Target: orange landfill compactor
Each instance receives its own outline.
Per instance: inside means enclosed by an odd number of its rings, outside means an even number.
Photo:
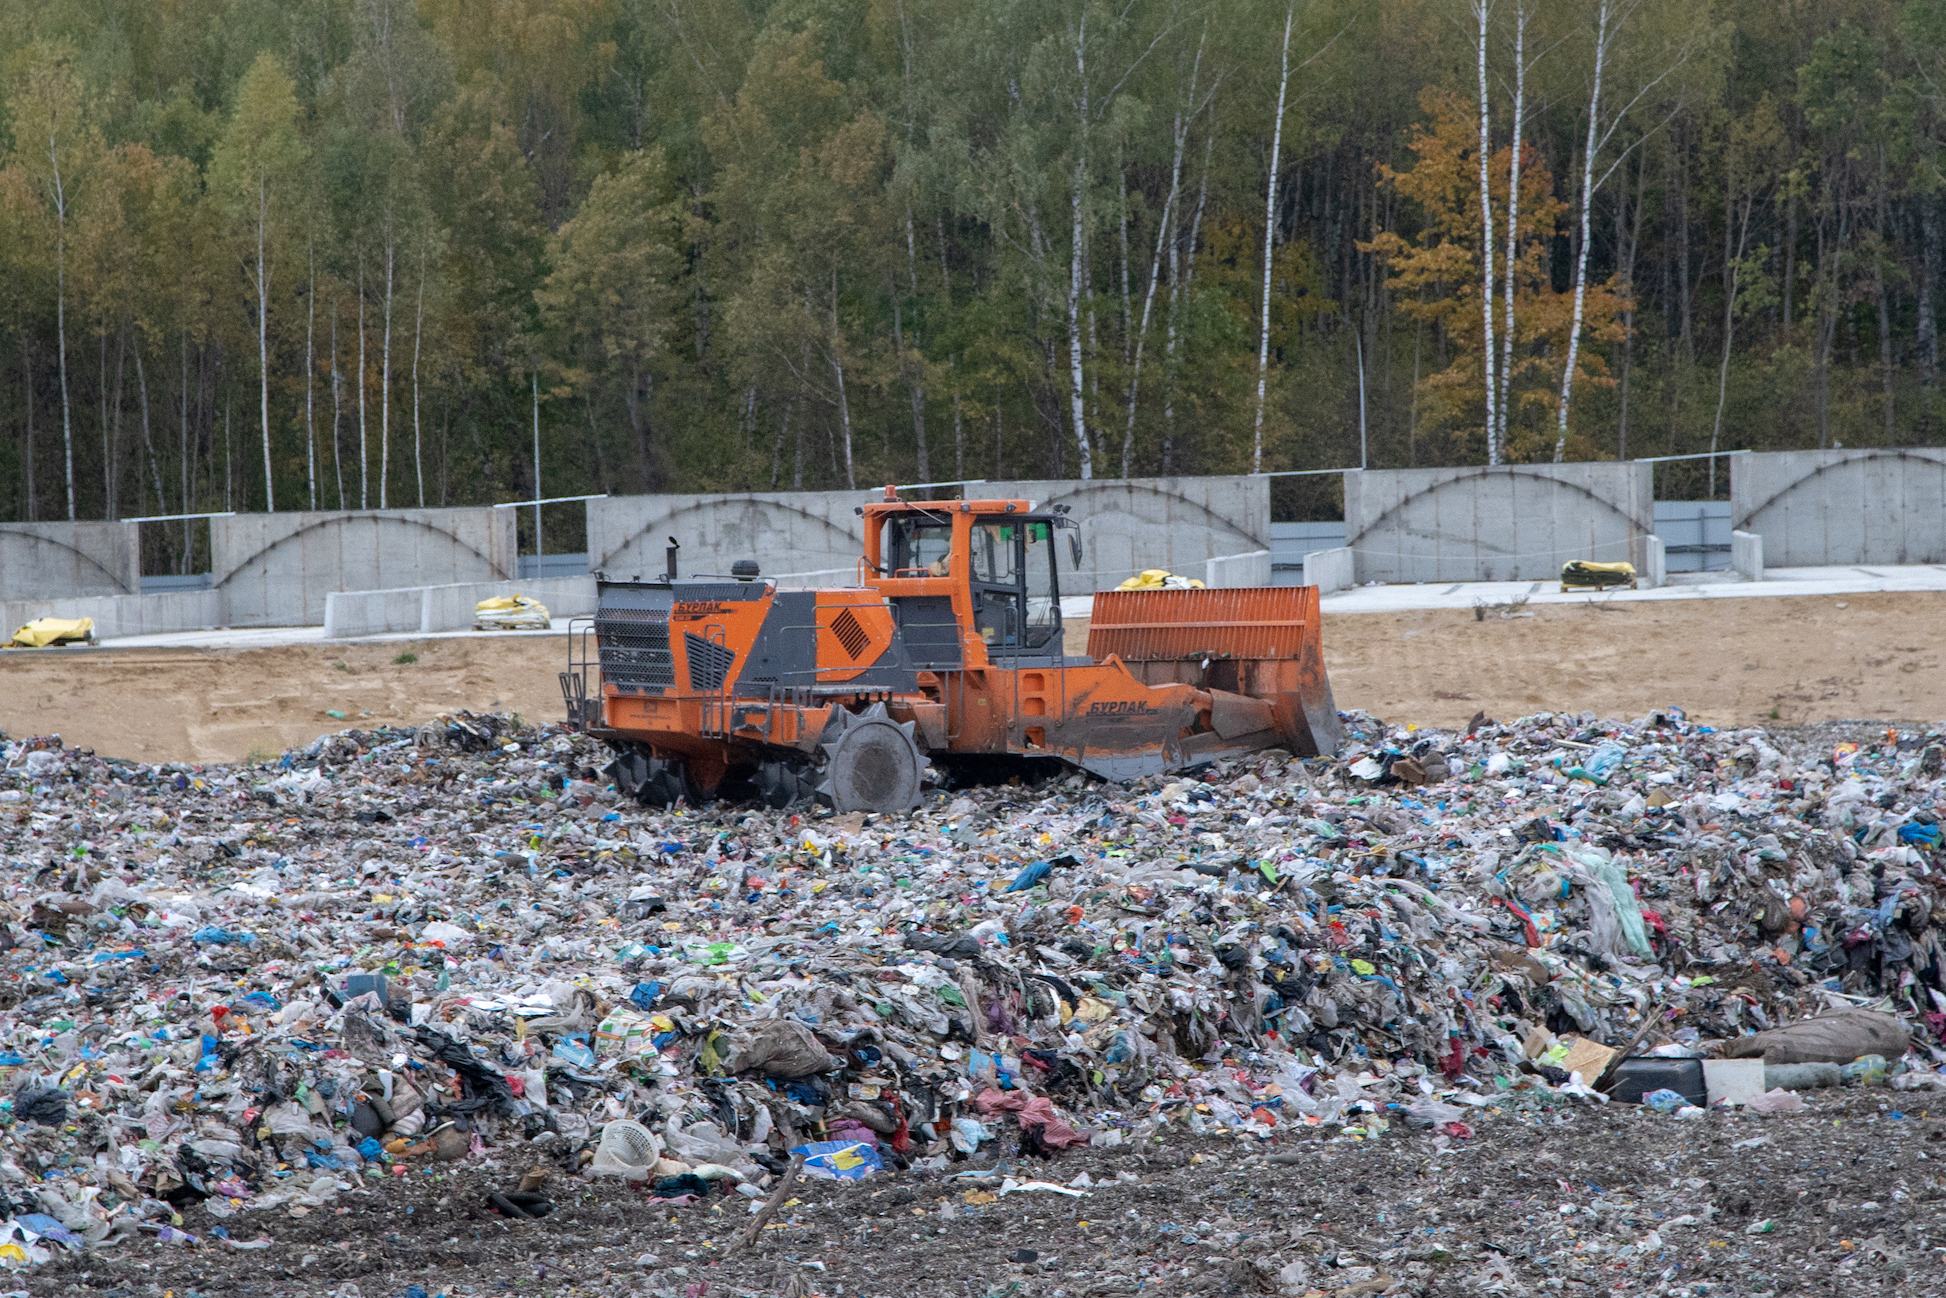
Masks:
[[[1039,511],[1023,500],[908,501],[887,487],[884,500],[863,506],[864,546],[855,586],[788,590],[760,577],[754,560],[739,559],[728,576],[678,576],[674,541],[661,580],[600,580],[597,612],[574,628],[562,688],[571,722],[606,741],[619,755],[611,769],[621,790],[653,806],[722,795],[755,798],[777,808],[811,797],[843,811],[893,811],[915,807],[933,763],[978,777],[1009,764],[1062,762],[1115,781],[1186,769],[1273,746],[1304,756],[1335,753],[1343,735],[1321,655],[1316,587],[1120,590],[1095,594],[1085,657],[1064,649],[1060,552],[1067,550],[1071,578],[1082,559],[1078,526],[1060,505]]]

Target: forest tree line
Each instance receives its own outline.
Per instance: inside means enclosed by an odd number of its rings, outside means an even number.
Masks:
[[[1939,442],[1937,297],[1946,112],[1946,7],[1933,0],[931,0],[233,0],[17,0],[0,12],[0,506],[13,519],[112,518],[200,511],[458,505],[577,493],[862,487],[886,481],[1182,474],[1680,455],[1703,451]],[[1726,475],[1706,460],[1665,469],[1659,495],[1723,494]]]

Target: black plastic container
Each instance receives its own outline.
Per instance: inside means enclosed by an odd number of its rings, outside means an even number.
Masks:
[[[1645,1095],[1660,1089],[1672,1090],[1682,1095],[1688,1103],[1700,1107],[1706,1106],[1707,1093],[1702,1059],[1698,1058],[1632,1057],[1619,1062],[1611,1076],[1610,1096],[1613,1100],[1639,1104]]]

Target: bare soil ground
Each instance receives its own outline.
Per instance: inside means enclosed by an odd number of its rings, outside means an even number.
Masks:
[[[1389,720],[1439,726],[1461,725],[1478,710],[1501,720],[1549,709],[1632,717],[1675,704],[1709,724],[1810,723],[1839,719],[1946,719],[1946,592],[1803,598],[1728,598],[1494,609],[1326,615],[1325,652],[1339,707],[1367,709]],[[444,711],[502,709],[542,719],[561,714],[557,677],[566,659],[565,636],[479,637],[238,650],[104,649],[0,652],[0,732],[61,735],[69,742],[136,761],[219,761],[277,752],[350,725],[419,724]],[[1085,629],[1070,626],[1071,650],[1085,647]]]
[[[1414,1295],[1673,1295],[1748,1298],[1781,1295],[1941,1294],[1943,1125],[1922,1095],[1881,1091],[1811,1092],[1809,1113],[1767,1118],[1716,1113],[1690,1122],[1630,1106],[1477,1112],[1473,1138],[1457,1141],[1397,1126],[1368,1142],[1301,1131],[1267,1143],[1186,1136],[1010,1163],[1018,1179],[1094,1180],[1085,1198],[1038,1191],[997,1196],[1001,1183],[910,1171],[852,1183],[805,1182],[752,1248],[729,1250],[750,1219],[740,1196],[672,1208],[618,1182],[558,1176],[548,1188],[556,1209],[538,1221],[505,1222],[483,1208],[487,1194],[513,1186],[525,1164],[413,1171],[301,1217],[245,1212],[218,1222],[197,1206],[184,1213],[197,1245],[143,1241],[54,1262],[23,1278],[33,1298],[97,1294],[223,1298],[393,1298],[417,1284],[429,1295],[661,1295],[665,1298],[818,1295],[864,1298],[1078,1298],[1235,1294]],[[210,1235],[219,1225],[236,1241],[270,1240],[260,1251],[236,1252]],[[988,1150],[952,1172],[995,1164]]]

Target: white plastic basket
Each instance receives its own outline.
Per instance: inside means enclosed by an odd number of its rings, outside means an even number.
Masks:
[[[638,1123],[627,1120],[615,1120],[604,1125],[592,1165],[595,1173],[619,1176],[631,1181],[644,1181],[650,1178],[651,1168],[661,1155],[661,1143],[654,1134]]]

